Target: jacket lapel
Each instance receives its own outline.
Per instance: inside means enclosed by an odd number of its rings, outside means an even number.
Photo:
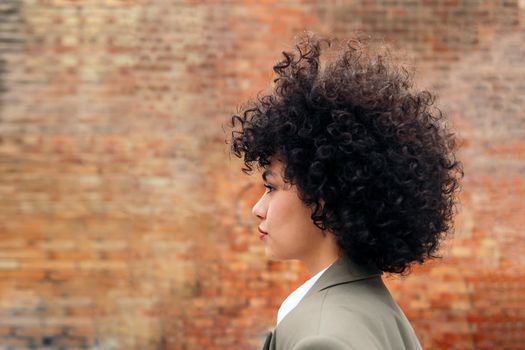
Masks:
[[[269,350],[271,349],[270,345],[272,341],[275,343],[275,338],[273,335],[273,331],[269,331],[266,336],[266,338],[264,344],[262,348],[262,350]]]
[[[276,348],[276,329],[274,329],[271,333],[271,338],[269,344],[269,350],[275,350]]]

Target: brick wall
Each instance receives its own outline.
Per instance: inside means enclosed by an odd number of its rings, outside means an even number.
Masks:
[[[284,297],[308,276],[298,262],[266,263],[250,209],[262,189],[257,180],[240,174],[240,160],[229,158],[221,126],[242,101],[269,86],[272,65],[283,49],[292,47],[293,36],[305,28],[341,38],[359,30],[393,43],[417,64],[418,85],[439,92],[441,105],[459,131],[466,174],[455,236],[443,249],[443,259],[417,268],[408,278],[389,277],[385,280],[417,331],[425,349],[525,349],[525,264],[524,253],[525,142],[525,65],[524,1],[234,1],[222,2],[139,0],[84,1],[62,0],[2,0],[0,8],[0,349],[258,349],[263,331],[274,324],[276,311]]]

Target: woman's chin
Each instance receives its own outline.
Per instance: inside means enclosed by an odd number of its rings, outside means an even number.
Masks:
[[[291,260],[285,256],[284,257],[282,256],[277,255],[267,249],[266,249],[265,253],[267,260],[276,262],[280,262],[288,260]]]
[[[277,256],[266,246],[265,251],[265,255],[268,260],[273,261],[277,261],[282,260]]]

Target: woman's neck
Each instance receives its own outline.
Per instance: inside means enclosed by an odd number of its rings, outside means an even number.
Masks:
[[[342,252],[336,242],[335,236],[331,233],[327,233],[325,238],[317,248],[307,257],[301,259],[305,265],[311,276],[313,276],[324,269],[329,266],[337,260],[342,256]]]

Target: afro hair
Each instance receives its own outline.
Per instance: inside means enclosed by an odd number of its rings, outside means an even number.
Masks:
[[[428,258],[435,258],[442,239],[451,231],[460,179],[463,175],[461,163],[456,160],[457,141],[449,130],[442,112],[434,106],[435,98],[429,91],[413,91],[412,76],[405,67],[397,63],[388,49],[371,47],[357,37],[341,42],[331,59],[321,66],[321,52],[334,46],[334,40],[308,33],[299,37],[293,52],[282,52],[283,58],[272,67],[276,75],[271,91],[249,101],[232,117],[228,126],[232,129],[230,142],[232,154],[244,160],[243,172],[250,175],[254,166],[267,167],[275,156],[284,160],[284,180],[296,186],[301,200],[312,209],[312,219],[316,226],[335,235],[338,245],[347,256],[363,264],[372,264],[384,272],[406,274],[413,263],[422,263]]]

